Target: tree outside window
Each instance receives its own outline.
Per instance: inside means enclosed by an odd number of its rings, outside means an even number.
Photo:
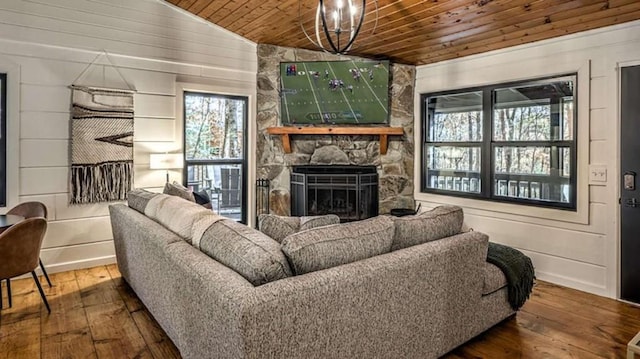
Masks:
[[[247,119],[247,98],[205,93],[185,92],[184,97],[184,105],[185,179],[186,185],[196,192],[203,191],[212,199],[213,210],[225,216],[240,221],[246,221],[246,154],[245,132]]]

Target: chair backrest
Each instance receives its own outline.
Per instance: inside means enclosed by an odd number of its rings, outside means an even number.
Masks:
[[[239,207],[241,203],[242,188],[241,187],[242,182],[240,168],[221,168],[221,185],[220,208],[226,208]]]
[[[27,202],[21,203],[9,210],[7,213],[8,214],[18,215],[27,218],[42,217],[47,218],[47,208],[44,204],[40,202],[33,201],[31,202]]]
[[[38,217],[26,219],[12,226],[0,234],[0,280],[10,278],[33,271],[38,266],[41,246],[47,227],[47,222],[45,218]]]

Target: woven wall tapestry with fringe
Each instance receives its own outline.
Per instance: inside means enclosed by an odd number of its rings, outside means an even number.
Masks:
[[[132,91],[88,87],[72,85],[71,138],[71,204],[79,204],[125,200],[128,192],[132,187],[134,111]]]

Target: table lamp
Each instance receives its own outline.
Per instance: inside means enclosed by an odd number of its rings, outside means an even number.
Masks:
[[[162,154],[150,154],[150,169],[162,169],[166,170],[166,181],[169,182],[169,169],[183,168],[183,155],[180,153],[173,154],[166,153]]]

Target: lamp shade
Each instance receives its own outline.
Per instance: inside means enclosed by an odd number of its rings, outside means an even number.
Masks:
[[[150,169],[171,169],[182,168],[184,163],[183,159],[183,155],[179,153],[175,154],[150,154]]]

